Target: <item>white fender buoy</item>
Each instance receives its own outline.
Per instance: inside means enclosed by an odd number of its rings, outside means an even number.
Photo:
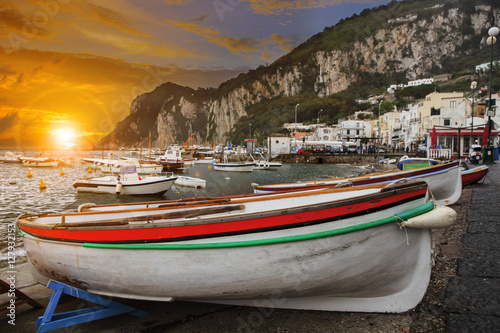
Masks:
[[[409,219],[400,223],[402,225],[409,228],[424,229],[437,229],[446,228],[456,223],[457,217],[457,213],[452,208],[445,206],[438,206],[431,211],[415,217]]]
[[[120,182],[118,182],[116,186],[116,194],[120,194],[122,190],[122,183]]]

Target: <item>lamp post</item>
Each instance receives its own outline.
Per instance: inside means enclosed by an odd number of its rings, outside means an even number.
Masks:
[[[380,136],[380,106],[383,101],[382,99],[379,103],[378,108],[377,129],[377,169],[378,167],[379,155]]]
[[[297,146],[297,108],[299,105],[299,103],[297,103],[295,107],[295,115],[294,132],[295,132],[294,135],[294,145]]]
[[[490,117],[494,116],[494,112],[492,106],[492,102],[491,98],[492,94],[492,78],[493,56],[493,46],[496,42],[496,37],[499,32],[499,28],[494,26],[494,16],[492,22],[492,27],[488,31],[489,36],[486,41],[487,45],[491,45],[490,71],[489,82],[489,103],[487,112],[488,120],[488,125],[487,145],[485,153],[484,151],[483,163],[489,162],[493,164],[493,160],[492,147],[490,146],[491,124],[492,122]]]
[[[474,108],[474,98],[475,90],[477,87],[477,83],[476,81],[472,81],[470,87],[472,91],[472,101],[471,118],[471,145],[473,142],[473,126]]]

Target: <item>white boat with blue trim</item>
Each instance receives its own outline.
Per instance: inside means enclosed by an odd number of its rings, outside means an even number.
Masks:
[[[459,162],[451,162],[449,163],[441,164],[409,170],[399,170],[382,173],[375,173],[357,177],[339,178],[291,183],[262,185],[254,183],[252,185],[255,193],[263,193],[289,191],[293,189],[308,188],[318,188],[326,186],[341,186],[347,184],[351,184],[355,186],[383,183],[389,183],[399,179],[407,178],[410,179],[416,179],[420,178],[424,180],[428,183],[434,197],[440,205],[450,205],[458,201],[461,195],[462,184],[461,171],[459,166]]]

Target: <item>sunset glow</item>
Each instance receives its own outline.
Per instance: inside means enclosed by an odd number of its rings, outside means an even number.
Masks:
[[[0,148],[49,148],[57,136],[61,145],[91,148],[129,114],[131,103],[137,95],[150,91],[167,81],[190,87],[217,87],[223,82],[249,70],[272,62],[326,27],[334,25],[337,21],[368,8],[388,3],[388,0],[315,0],[284,2],[258,0],[226,1],[177,0],[173,1],[107,0],[70,1],[3,0],[0,9],[0,142]]]

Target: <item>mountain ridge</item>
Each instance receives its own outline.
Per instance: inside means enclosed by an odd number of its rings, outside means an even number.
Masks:
[[[131,104],[131,112],[103,141],[105,147],[112,148],[138,146],[141,139],[148,138],[150,130],[153,147],[164,146],[183,142],[193,133],[195,142],[201,144],[213,144],[233,140],[241,141],[248,126],[263,135],[270,135],[279,123],[293,122],[293,110],[297,103],[301,104],[301,119],[315,119],[319,109],[326,108],[322,116],[334,119],[353,112],[358,106],[352,103],[354,96],[348,97],[338,95],[366,78],[376,78],[382,76],[399,80],[406,79],[410,80],[434,73],[444,72],[458,63],[461,68],[452,69],[472,72],[471,66],[482,56],[485,60],[488,56],[480,53],[492,15],[499,16],[499,9],[492,7],[492,0],[419,1],[405,0],[371,9],[343,20],[331,27],[326,28],[268,66],[262,66],[224,82],[215,89],[194,89],[170,83],[164,83],[152,91],[137,96]],[[466,59],[460,64],[458,60]]]

